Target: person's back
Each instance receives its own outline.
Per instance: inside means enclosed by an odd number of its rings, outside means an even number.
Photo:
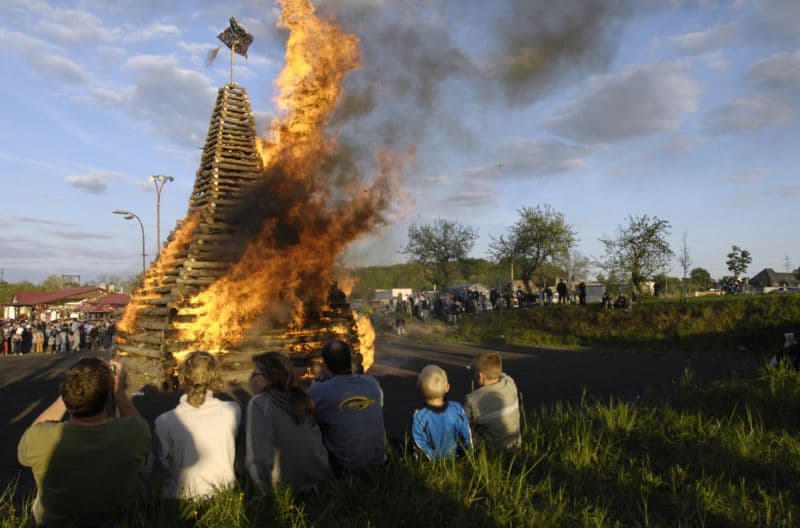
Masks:
[[[499,354],[493,353],[487,353],[478,357],[473,366],[474,371],[480,387],[468,394],[465,399],[464,408],[474,428],[476,435],[488,441],[492,445],[505,448],[516,447],[521,443],[520,424],[520,414],[517,388],[513,379],[502,372],[502,364]]]
[[[33,504],[33,514],[37,523],[59,525],[69,523],[80,526],[118,518],[133,506],[139,493],[139,473],[150,447],[150,434],[148,425],[139,415],[125,393],[122,366],[116,363],[113,375],[108,364],[97,358],[84,358],[68,370],[62,383],[61,396],[42,413],[24,433],[18,445],[18,458],[21,464],[31,468],[37,485],[37,495]],[[112,389],[121,418],[106,417],[106,406]],[[68,410],[71,415],[68,421],[60,421]]]
[[[471,449],[472,441],[468,418],[460,403],[446,401],[445,397],[450,388],[445,371],[436,365],[428,365],[419,373],[417,385],[425,401],[425,406],[415,411],[412,420],[412,438],[417,449],[424,453],[428,458],[432,459],[454,455],[461,449]]]
[[[312,385],[308,392],[314,403],[325,444],[331,455],[337,469],[357,469],[362,467],[382,464],[385,460],[385,442],[383,412],[383,393],[378,382],[371,375],[351,374],[353,353],[349,345],[341,341],[335,340],[325,345],[322,351],[323,358],[327,367],[334,376],[326,382]]]
[[[383,394],[379,384],[373,377],[366,375],[351,374],[334,376],[326,382],[312,385],[309,389],[309,394],[314,402],[326,446],[333,456],[336,463],[345,469],[354,469],[365,466],[383,464],[385,457],[385,445],[383,415]]]
[[[287,397],[278,391],[272,390],[255,395],[248,404],[247,413],[247,453],[246,462],[250,475],[258,485],[263,486],[270,482],[288,484],[298,491],[305,491],[331,476],[328,453],[324,445],[319,427],[310,420],[298,423],[289,411],[290,405]],[[260,470],[260,466],[264,466],[264,470]],[[257,446],[258,441],[263,445]]]
[[[218,380],[218,363],[212,355],[206,352],[194,352],[188,356],[181,366],[180,374],[181,382],[188,389],[176,408],[161,415],[155,421],[156,448],[155,454],[168,475],[163,492],[168,498],[190,498],[212,496],[217,489],[233,485],[236,481],[233,467],[235,456],[235,440],[241,413],[238,404],[217,399],[210,390]]]
[[[291,360],[277,351],[253,356],[254,369],[249,384],[255,395],[247,405],[247,416],[245,464],[250,477],[257,486],[264,487],[274,483],[287,484],[297,491],[307,491],[332,475],[328,452],[324,445],[321,432],[315,420],[312,400],[298,383]]]
[[[129,417],[116,419],[110,418],[106,425],[78,426],[65,422],[40,424],[27,430],[20,442],[18,450],[20,464],[32,468],[38,491],[33,507],[34,516],[39,524],[59,524],[83,518],[100,519],[116,516],[136,500],[139,490],[138,473],[150,449],[150,433],[146,422],[140,418]]]

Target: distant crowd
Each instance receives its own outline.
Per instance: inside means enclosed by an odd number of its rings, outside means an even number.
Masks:
[[[82,322],[74,319],[63,319],[49,322],[21,320],[7,320],[2,323],[2,355],[23,355],[32,353],[39,354],[47,353],[51,354],[84,351],[106,350],[110,348],[116,331],[114,319]]]
[[[453,323],[466,314],[477,314],[490,311],[552,305],[557,304],[585,305],[587,301],[586,283],[581,282],[571,291],[563,280],[557,283],[554,289],[547,285],[529,292],[519,286],[516,290],[511,282],[503,289],[492,288],[488,292],[468,287],[452,289],[438,293],[414,292],[406,298],[399,297],[390,305],[396,313],[395,325],[398,335],[405,333],[405,318],[412,317],[425,321],[430,317],[441,319]],[[600,305],[605,309],[629,309],[637,300],[635,295],[630,299],[621,291],[614,300],[605,292]]]
[[[383,411],[383,391],[377,379],[353,370],[354,353],[346,341],[332,340],[320,352],[322,368],[306,390],[288,357],[276,351],[255,355],[249,381],[254,397],[247,403],[243,417],[239,404],[217,398],[212,391],[219,378],[219,362],[208,352],[191,352],[180,366],[179,377],[185,392],[176,408],[156,417],[153,433],[126,393],[126,373],[121,364],[92,357],[81,359],[65,373],[58,398],[26,430],[18,445],[18,461],[32,470],[38,488],[32,511],[37,524],[110,525],[131,510],[141,497],[141,482],[159,490],[165,498],[205,498],[249,480],[256,488],[269,488],[275,484],[287,485],[302,494],[328,479],[378,469],[388,461]],[[446,371],[435,365],[427,365],[418,375],[417,384],[423,404],[413,415],[411,426],[414,453],[422,460],[458,456],[480,442],[493,449],[514,449],[521,444],[518,392],[514,380],[503,372],[500,354],[489,353],[476,357],[471,366],[475,388],[465,396],[464,405],[448,399],[449,385]],[[237,478],[233,464],[240,455],[247,473]]]

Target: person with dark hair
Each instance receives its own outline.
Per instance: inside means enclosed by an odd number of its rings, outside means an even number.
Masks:
[[[255,395],[247,405],[246,446],[245,462],[248,473],[255,484],[263,488],[273,483],[286,483],[298,492],[306,491],[332,475],[327,451],[323,443],[321,431],[316,422],[313,403],[308,395],[298,384],[291,361],[284,355],[278,352],[268,352],[253,357],[254,369],[250,378],[250,386]]]
[[[238,404],[215,398],[212,391],[219,379],[219,363],[213,355],[207,352],[193,352],[186,357],[179,370],[180,383],[186,392],[176,408],[157,417],[154,430],[156,439],[154,457],[166,472],[167,477],[163,491],[164,496],[170,498],[183,498],[210,497],[218,490],[235,485],[234,462],[236,447],[236,434],[239,426],[241,412]]]
[[[559,297],[558,300],[558,304],[567,304],[568,298],[568,288],[566,283],[562,280],[560,280],[557,285],[556,289]]]
[[[332,375],[328,381],[312,385],[309,390],[309,394],[315,405],[325,444],[330,453],[334,471],[355,470],[382,464],[385,460],[385,444],[383,410],[383,392],[377,380],[370,376],[353,372],[352,360],[354,353],[349,344],[340,340],[331,340],[322,348],[322,355],[325,365]]]
[[[150,430],[126,394],[126,376],[121,364],[113,361],[109,363],[95,357],[82,359],[68,369],[61,384],[60,396],[37,417],[23,435],[18,446],[18,459],[21,464],[32,469],[38,490],[32,509],[36,524],[87,526],[113,522],[131,509],[137,498],[139,489],[139,472],[150,448]],[[112,395],[120,418],[108,416],[107,405]],[[62,421],[65,413],[69,413],[69,419]]]

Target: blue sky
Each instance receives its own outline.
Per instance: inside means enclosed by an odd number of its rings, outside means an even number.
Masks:
[[[685,229],[693,263],[722,276],[726,254],[734,244],[752,251],[751,275],[767,266],[783,271],[787,255],[793,268],[800,265],[797,237],[800,191],[798,140],[800,93],[800,3],[794,0],[620,1],[523,1],[331,0],[316,4],[361,38],[363,67],[348,76],[347,93],[356,110],[341,110],[336,129],[353,145],[368,178],[370,152],[385,145],[399,150],[414,146],[415,162],[407,166],[390,225],[359,243],[345,258],[350,265],[398,262],[408,223],[443,217],[476,226],[481,234],[473,255],[485,257],[490,235],[499,234],[516,219],[516,209],[548,202],[563,213],[579,234],[578,251],[593,258],[603,253],[597,237],[611,233],[630,214],[648,213],[671,221],[673,249],[677,249]],[[0,160],[5,168],[0,183],[0,263],[6,280],[40,280],[49,274],[78,273],[86,280],[103,275],[129,276],[140,270],[139,226],[110,213],[119,207],[139,214],[145,225],[148,255],[155,254],[155,197],[148,174],[174,175],[162,197],[162,239],[185,212],[217,88],[228,81],[227,60],[206,67],[205,56],[232,15],[256,37],[247,60],[238,60],[235,80],[246,87],[260,128],[272,117],[273,82],[282,65],[286,34],[275,28],[279,9],[272,3],[253,0],[214,2],[1,0],[0,5],[0,94],[4,116],[0,123]]]

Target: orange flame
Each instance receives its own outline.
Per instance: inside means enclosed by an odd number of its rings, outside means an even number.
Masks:
[[[198,306],[196,322],[176,326],[180,332],[180,340],[194,343],[196,347],[214,351],[239,347],[249,336],[251,329],[275,321],[293,328],[302,327],[306,309],[317,310],[324,306],[336,259],[349,243],[382,222],[381,212],[387,208],[399,164],[388,151],[378,155],[379,174],[367,188],[357,182],[335,183],[322,169],[332,165],[338,154],[337,142],[325,133],[328,119],[339,99],[345,75],[359,66],[358,37],[343,32],[338,26],[317,17],[313,5],[307,0],[279,0],[282,13],[278,26],[289,30],[284,68],[276,82],[279,92],[275,103],[281,114],[270,126],[270,138],[259,142],[258,149],[264,168],[265,197],[275,206],[263,217],[261,231],[249,241],[241,257],[224,276],[190,300],[190,305]],[[370,324],[358,318],[359,337],[363,332],[361,351],[365,358],[365,367],[372,364],[374,335]]]
[[[161,252],[153,265],[148,269],[143,278],[141,287],[135,292],[127,306],[117,326],[122,333],[133,333],[135,329],[135,319],[150,306],[145,302],[158,296],[148,292],[148,287],[164,278],[168,267],[175,262],[177,254],[191,241],[200,219],[199,214],[191,214],[184,222],[177,226],[171,238]]]
[[[363,358],[362,364],[364,368],[365,372],[371,367],[374,362],[374,355],[375,351],[374,344],[376,336],[374,328],[369,317],[365,314],[356,314],[356,321],[358,330],[358,334],[361,347],[361,351]]]

